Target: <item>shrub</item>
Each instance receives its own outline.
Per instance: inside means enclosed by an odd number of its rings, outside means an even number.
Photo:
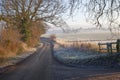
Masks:
[[[12,28],[8,27],[6,29],[2,30],[0,34],[1,34],[0,37],[0,63],[6,60],[3,59],[7,59],[7,58],[15,56],[21,54],[24,50],[28,50],[29,47],[34,47],[39,43],[39,39],[40,35],[44,33],[45,32],[44,25],[43,27],[42,23],[38,22],[39,23],[32,23],[32,26],[30,26],[26,28],[23,29],[23,30],[15,28],[16,27]]]
[[[6,57],[15,56],[17,52],[18,52],[20,47],[21,47],[21,41],[20,40],[21,36],[18,30],[10,29],[11,28],[8,29],[2,30],[1,34],[0,45],[0,57]]]
[[[57,41],[57,40],[56,38],[56,42],[63,46],[63,47],[68,48],[72,48],[77,51],[87,51],[85,50],[90,51],[88,50],[95,51],[99,51],[99,47],[98,47],[97,43],[93,42],[89,42],[75,41],[64,41],[60,40],[62,41]]]
[[[41,35],[41,34],[45,33],[45,30],[43,25],[41,24],[43,23],[37,22],[35,24],[34,22],[30,28],[29,26],[29,28],[31,35],[31,37],[25,42],[27,43],[29,47],[34,47],[40,42],[39,39]]]

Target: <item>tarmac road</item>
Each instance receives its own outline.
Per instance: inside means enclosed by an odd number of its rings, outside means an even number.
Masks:
[[[116,73],[118,75],[120,75],[120,70],[116,69],[106,69],[102,68],[88,67],[83,67],[79,68],[67,66],[60,63],[55,60],[52,54],[51,48],[52,46],[50,43],[46,42],[43,47],[39,49],[32,55],[20,63],[10,68],[10,70],[6,72],[1,75],[0,76],[0,80],[84,80],[88,79],[93,80],[91,79],[98,80],[97,77],[98,76],[102,76],[102,79],[98,79],[101,80],[109,80],[111,79],[107,79],[106,76],[110,76]]]

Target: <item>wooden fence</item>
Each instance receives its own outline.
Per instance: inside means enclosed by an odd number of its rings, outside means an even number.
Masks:
[[[99,51],[101,52],[103,50],[107,50],[107,52],[112,54],[114,50],[115,52],[115,49],[117,53],[120,53],[120,39],[116,39],[118,40],[115,42],[103,43],[98,43],[99,47]],[[106,46],[106,48],[101,47],[103,46]],[[114,48],[113,46],[114,44]]]

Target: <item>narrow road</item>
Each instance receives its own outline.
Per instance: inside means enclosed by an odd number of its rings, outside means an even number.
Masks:
[[[94,80],[96,79],[92,76],[94,76],[102,74],[109,76],[111,73],[115,73],[117,72],[119,73],[116,73],[120,75],[119,70],[113,69],[115,70],[101,68],[97,69],[99,68],[85,67],[78,68],[72,67],[71,67],[64,65],[58,62],[53,58],[51,48],[51,43],[50,45],[47,41],[47,43],[45,43],[43,47],[37,50],[38,51],[31,56],[22,62],[14,66],[13,68],[6,72],[1,75],[0,76],[0,80],[81,80],[88,79],[90,77],[94,78]],[[104,79],[102,78],[102,80],[106,80]]]
[[[50,50],[50,45],[45,44],[43,48],[38,50],[37,52],[21,63],[17,65],[16,65],[14,70],[11,70],[7,72],[0,76],[0,80],[49,80],[47,79],[49,76],[48,77],[49,73],[49,68],[48,70],[50,63],[50,59],[49,59],[51,54],[48,54]]]

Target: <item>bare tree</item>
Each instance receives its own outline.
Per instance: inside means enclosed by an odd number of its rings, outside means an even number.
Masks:
[[[67,1],[63,0],[1,0],[2,7],[1,12],[5,16],[9,17],[9,18],[14,15],[15,21],[14,24],[21,24],[20,21],[23,20],[28,20],[29,23],[34,20],[36,21],[39,20],[47,21],[52,19],[52,20],[56,18],[53,18],[65,12],[69,9],[70,10],[70,14],[73,14],[76,9],[84,8],[86,15],[87,13],[87,18],[90,17],[89,20],[91,17],[92,23],[93,21],[95,25],[101,27],[101,23],[104,22],[103,19],[109,24],[110,28],[112,28],[112,26],[118,26],[119,29],[120,21],[119,23],[120,5],[120,1],[118,0],[65,0]],[[11,21],[13,20],[8,20],[8,22]],[[67,2],[66,3],[66,4],[63,3]]]
[[[28,20],[28,22],[40,20],[44,20],[46,21],[51,18],[52,19],[56,16],[54,15],[58,15],[64,12],[65,10],[65,8],[63,4],[62,6],[62,1],[60,0],[2,0],[2,7],[1,12],[3,16],[12,18],[13,20],[13,18],[18,22],[22,21],[23,20]]]
[[[85,12],[87,18],[92,20],[92,23],[93,21],[95,25],[101,27],[102,25],[101,23],[105,22],[110,25],[108,25],[110,29],[116,28],[120,28],[119,26],[120,24],[120,20],[119,22],[120,16],[120,0],[69,0],[71,12],[74,12],[72,11],[79,8],[84,8]]]
[[[67,9],[65,5],[64,3],[63,5],[63,0],[1,0],[1,12],[3,20],[7,22],[7,26],[10,27],[20,29],[22,34],[27,36],[31,36],[30,35],[26,35],[26,31],[28,33],[30,33],[29,28],[31,25],[31,24],[39,21],[43,21],[50,22],[49,20],[54,20],[52,19],[56,18],[56,14],[58,19],[60,17],[62,16],[59,16],[67,10]]]

